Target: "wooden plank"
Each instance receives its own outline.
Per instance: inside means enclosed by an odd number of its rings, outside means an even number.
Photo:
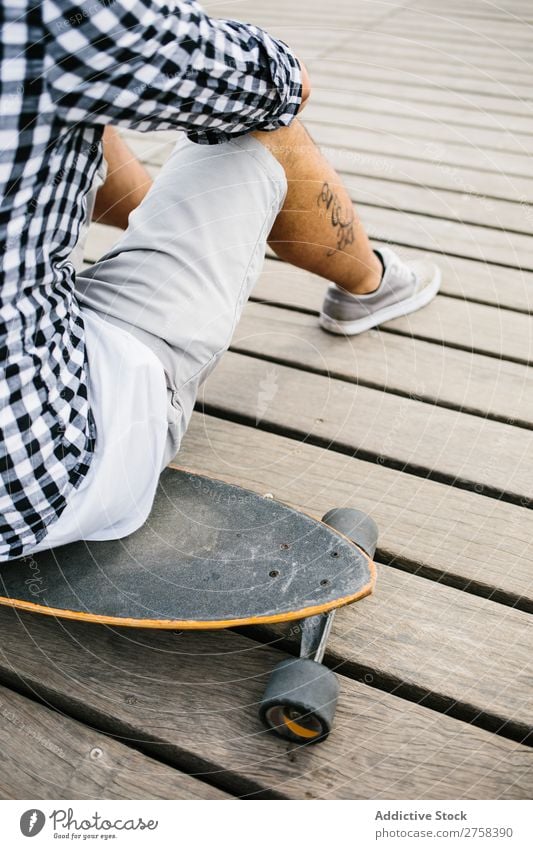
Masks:
[[[229,352],[204,385],[203,400],[210,406],[250,422],[261,419],[265,427],[273,427],[325,446],[335,445],[342,452],[371,458],[375,461],[449,483],[453,482],[518,504],[531,496],[533,476],[533,432],[455,411],[432,406],[413,399],[395,396],[373,389]]]
[[[433,9],[422,7],[417,3],[413,8],[424,20],[431,19],[436,11],[439,16],[437,20],[440,27],[444,13],[446,21],[456,25],[482,27],[481,32],[486,22],[500,27],[515,23],[509,13],[481,9],[476,11],[470,7],[462,9],[450,9],[447,2],[445,8]],[[247,14],[263,26],[282,21],[302,24],[302,14],[298,6],[290,7],[278,4],[267,5],[254,1],[247,3]],[[349,26],[361,20],[361,12],[366,11],[370,19],[370,14],[366,7],[359,4],[353,7],[343,6],[336,1],[335,8],[335,24],[345,26]],[[308,9],[306,3],[305,26],[316,27],[327,18],[324,12],[324,4]],[[384,5],[380,3],[380,10],[376,9],[375,23],[378,24],[394,15],[400,22],[404,13],[399,5],[390,5],[388,15],[384,10]],[[523,28],[522,32],[526,32],[527,14],[532,9],[526,7],[520,15],[520,23]],[[222,5],[229,15],[236,7],[226,3]],[[213,11],[220,9],[217,4]]]
[[[472,0],[466,7],[461,0],[447,0],[445,9],[448,17],[459,18],[465,17],[476,19],[507,20],[512,14],[524,19],[525,14],[531,11],[531,7],[527,0],[520,2],[516,0],[500,0],[497,6],[493,4],[487,4],[485,0]],[[443,7],[441,0],[418,0],[415,8],[442,11]]]
[[[441,26],[434,27],[434,39],[428,28],[424,29],[420,20],[420,34],[416,24],[411,30],[399,27],[394,31],[394,16],[390,16],[390,24],[385,20],[378,26],[367,26],[364,36],[360,41],[357,52],[363,55],[374,49],[378,55],[386,54],[388,49],[398,54],[408,55],[412,59],[424,64],[431,50],[442,63],[448,59],[449,66],[455,66],[460,63],[470,63],[473,69],[492,67],[497,68],[504,67],[524,70],[527,63],[527,53],[531,48],[527,41],[527,30],[522,44],[517,44],[515,50],[504,43],[494,45],[488,37],[485,42],[469,39],[468,35],[447,31]],[[337,45],[339,56],[350,56],[350,43],[354,43],[351,28],[343,43]],[[397,21],[400,22],[401,15],[397,15]]]
[[[527,39],[527,27],[523,26],[520,34],[503,33],[500,39],[484,27],[464,27],[454,22],[450,22],[450,26],[446,26],[441,19],[433,22],[423,20],[421,16],[406,18],[402,15],[395,21],[385,22],[379,28],[378,33],[415,45],[419,44],[438,50],[446,50],[452,57],[465,51],[470,51],[471,61],[475,62],[478,57],[490,60],[491,50],[496,57],[508,58],[511,63],[518,59],[526,63],[531,55],[531,44]]]
[[[396,694],[437,709],[523,742],[533,731],[533,699],[530,685],[533,668],[530,650],[533,625],[531,616],[437,583],[378,564],[378,581],[375,593],[363,604],[346,608],[337,613],[328,643],[326,658],[328,666],[359,680],[363,679]],[[294,625],[266,626],[256,631],[273,646],[293,644],[295,653],[299,647]]]
[[[519,187],[513,178],[512,186],[506,176],[468,169],[458,169],[393,155],[374,155],[345,148],[321,144],[321,150],[337,170],[348,180],[351,174],[358,178],[350,180],[354,188],[354,201],[358,202],[360,195],[360,181],[372,180],[375,184],[375,193],[390,194],[390,201],[383,204],[441,216],[506,229],[529,232],[533,226],[533,208],[529,198],[533,198],[533,181],[517,177]],[[409,183],[423,190],[419,195],[410,191]],[[382,186],[385,182],[390,184],[390,190]],[[518,190],[524,193],[519,196]]]
[[[514,106],[523,103],[525,109],[531,102],[531,93],[527,85],[527,68],[513,64],[493,62],[486,64],[478,62],[474,64],[458,57],[452,63],[445,53],[427,49],[422,45],[413,48],[415,54],[401,49],[395,52],[393,44],[388,51],[381,48],[358,51],[357,55],[340,60],[343,64],[343,79],[348,82],[366,78],[372,79],[377,78],[385,80],[393,76],[396,81],[415,86],[432,86],[437,91],[441,90],[474,96],[483,95],[498,102],[503,99]],[[313,77],[316,71],[334,74],[335,59],[324,56],[316,61],[310,60],[309,68]]]
[[[376,133],[368,130],[347,128],[337,125],[333,126],[311,121],[306,117],[306,124],[318,144],[355,152],[354,161],[358,161],[358,151],[378,158],[385,156],[395,156],[431,164],[433,172],[441,169],[453,177],[458,191],[467,191],[473,171],[478,171],[485,176],[485,191],[480,193],[491,196],[492,192],[491,173],[496,172],[495,177],[502,176],[508,187],[507,198],[520,202],[522,197],[526,202],[530,198],[526,193],[530,187],[531,173],[524,157],[520,155],[485,151],[483,157],[473,149],[467,146],[451,145],[411,138],[400,138],[396,134]],[[502,180],[493,182],[497,188],[502,185]],[[434,174],[434,179],[438,180],[438,175]]]
[[[437,167],[446,165],[456,168],[471,168],[490,172],[494,171],[506,174],[509,179],[509,200],[514,198],[512,187],[516,184],[515,177],[531,177],[531,172],[527,165],[528,155],[524,153],[519,153],[477,148],[467,142],[440,140],[437,134],[423,136],[406,133],[400,126],[394,127],[394,122],[391,117],[391,125],[387,130],[377,125],[383,122],[373,120],[375,116],[361,117],[357,126],[347,126],[340,120],[333,124],[327,120],[328,116],[322,106],[320,110],[314,108],[312,103],[306,108],[305,121],[316,140],[323,144],[332,144],[338,147],[359,150],[371,150],[375,155],[396,153],[403,157],[408,157],[431,162]],[[488,186],[485,193],[490,194]]]
[[[418,249],[405,249],[391,241],[390,246],[406,259],[415,258],[428,259],[438,264],[442,271],[441,293],[466,301],[475,301],[488,304],[494,307],[502,307],[525,313],[533,313],[533,291],[531,285],[531,274],[520,270],[488,265],[471,260],[444,255]],[[270,288],[263,284],[262,277],[255,293],[261,297],[292,305],[298,308],[319,311],[321,307],[325,283],[324,279],[286,264],[282,269],[274,268],[272,257],[266,261],[265,271],[268,275],[265,282]],[[285,279],[288,285],[283,290],[275,284],[278,279]],[[374,244],[377,248],[381,244],[377,239]]]
[[[479,43],[448,33],[440,37],[432,38],[423,33],[419,36],[416,26],[412,32],[389,32],[385,25],[377,28],[370,26],[359,39],[357,52],[355,58],[364,57],[373,51],[377,58],[386,58],[389,51],[395,58],[402,55],[421,66],[425,65],[431,70],[430,57],[434,56],[440,64],[456,68],[460,65],[471,67],[474,75],[476,70],[486,71],[504,69],[511,71],[526,72],[528,63],[528,49],[524,50],[522,44],[510,49],[505,44]],[[335,55],[341,63],[355,56],[349,45],[353,44],[352,30],[343,42],[336,45]]]
[[[426,99],[412,97],[417,91],[404,85],[375,85],[375,91],[359,91],[360,86],[339,85],[336,80],[327,80],[314,72],[312,81],[313,87],[311,104],[319,106],[333,108],[353,113],[382,114],[416,121],[425,132],[429,123],[436,122],[442,132],[442,138],[463,140],[463,127],[475,130],[480,140],[480,146],[489,146],[501,149],[523,151],[523,144],[528,150],[532,147],[533,127],[533,104],[522,104],[525,114],[519,115],[499,112],[494,104],[487,104],[487,97],[483,106],[479,106],[480,95],[468,97],[457,93],[448,94],[443,104],[435,97],[432,101],[429,94],[433,89],[428,89]],[[510,101],[503,101],[506,108]]]
[[[380,77],[385,79],[393,75],[398,82],[405,82],[413,85],[434,86],[438,89],[476,94],[527,102],[531,101],[531,89],[528,85],[527,69],[515,63],[510,67],[508,63],[501,65],[495,60],[483,66],[479,61],[473,64],[458,58],[452,63],[445,53],[430,51],[419,45],[410,52],[402,49],[396,50],[391,44],[383,46],[375,45],[359,48],[356,55],[342,57],[343,80]],[[339,58],[324,56],[318,60],[309,62],[309,70],[313,76],[316,69],[334,74],[339,65]]]
[[[226,480],[238,480],[245,486],[263,493],[270,491],[278,498],[318,516],[335,506],[356,506],[374,516],[380,530],[379,552],[382,559],[414,572],[533,611],[533,515],[529,510],[394,470],[281,436],[197,413],[193,418],[176,462]]]
[[[367,206],[358,204],[359,212],[370,237],[382,241],[393,240],[408,247],[422,248],[436,252],[493,263],[525,270],[529,272],[533,270],[533,241],[529,235],[511,233],[443,219],[427,217],[408,212]]]
[[[491,306],[461,299],[439,296],[424,309],[405,317],[395,319],[382,325],[383,330],[398,332],[408,336],[431,340],[435,342],[522,363],[529,363],[533,358],[533,343],[531,333],[533,320],[530,315],[509,310],[498,310]],[[321,309],[326,284],[324,280],[287,264],[269,260],[254,290],[254,297],[275,303],[318,313]],[[529,386],[529,378],[524,371],[525,380],[522,387],[522,394]],[[411,251],[399,250],[400,256],[411,257]],[[523,301],[523,309],[531,308],[531,302]],[[500,363],[493,362],[492,367],[497,372]],[[446,275],[448,269],[445,265],[442,272]],[[440,264],[441,257],[436,257],[436,261]]]
[[[514,133],[505,129],[504,121],[493,120],[493,126],[481,127],[471,125],[467,123],[454,122],[425,115],[423,107],[419,106],[415,113],[402,103],[402,110],[387,109],[387,104],[375,97],[372,105],[372,98],[360,103],[359,107],[352,107],[349,102],[345,106],[339,105],[339,97],[331,97],[311,98],[305,110],[305,119],[309,121],[317,121],[354,128],[354,132],[360,128],[390,134],[398,138],[412,138],[444,144],[471,147],[475,149],[482,163],[491,160],[492,151],[528,156],[533,152],[533,137],[522,133]]]
[[[531,29],[522,22],[509,19],[504,22],[481,18],[473,24],[463,19],[454,20],[448,17],[445,8],[439,12],[427,13],[419,9],[403,9],[401,13],[386,20],[379,26],[380,32],[398,37],[413,39],[414,35],[416,40],[428,44],[448,44],[452,53],[457,46],[464,46],[475,54],[478,52],[489,55],[492,48],[497,53],[508,53],[512,56],[528,56],[533,50],[529,37]]]
[[[440,28],[442,23],[448,26],[452,25],[456,27],[461,26],[467,33],[473,29],[478,30],[482,35],[497,36],[500,30],[505,34],[527,36],[528,32],[528,23],[533,22],[526,17],[531,13],[531,7],[525,7],[523,11],[517,15],[512,11],[499,10],[493,6],[475,10],[469,6],[461,10],[447,4],[439,8],[421,5],[417,3],[413,10],[422,15],[426,21],[434,21]]]
[[[254,710],[271,669],[283,655],[237,634],[140,632],[133,636],[80,623],[59,624],[49,618],[25,615],[20,622],[8,609],[0,611],[2,636],[1,678],[9,680],[15,668],[25,685],[62,710],[78,717],[90,715],[92,724],[126,738],[134,737],[145,751],[158,750],[168,762],[207,777],[234,793],[282,798],[529,798],[533,788],[532,752],[521,745],[343,677],[335,732],[324,745],[301,749],[289,746],[262,731]]]
[[[359,679],[366,670],[387,689],[425,699],[447,711],[457,702],[471,719],[492,715],[492,728],[498,728],[507,721],[521,739],[530,731],[532,702],[529,685],[532,663],[529,650],[533,622],[528,615],[422,578],[379,565],[376,592],[368,602],[339,611],[328,650],[330,664]],[[281,444],[282,438],[267,434],[261,436],[224,422],[206,421],[203,427],[197,418],[177,459],[188,466],[201,464],[211,474],[248,486],[259,492],[272,489],[278,498],[296,499],[298,507],[319,516],[343,501],[346,491],[341,484],[338,490],[334,479],[328,487],[330,468],[321,468],[328,475],[320,480],[320,492],[317,497],[318,470],[314,468],[313,451],[306,451],[307,466],[296,462],[291,448]],[[242,468],[243,445],[254,460],[254,467]],[[293,624],[276,630],[295,632]],[[353,494],[347,503],[359,506]],[[284,455],[285,472],[281,469],[280,454]],[[326,454],[326,467],[331,459]]]
[[[231,797],[216,788],[158,762],[135,750],[72,719],[0,686],[0,745],[2,752],[0,763],[0,799],[230,799]]]
[[[445,191],[420,185],[413,185],[394,181],[387,175],[387,179],[378,180],[364,175],[353,176],[349,172],[342,175],[353,200],[357,206],[368,205],[423,215],[451,220],[466,226],[481,225],[489,229],[491,236],[496,229],[506,232],[500,239],[506,246],[509,241],[509,231],[521,232],[529,237],[533,226],[533,205],[522,204],[501,200],[489,199],[458,191]],[[454,249],[453,242],[450,250]]]
[[[533,381],[524,365],[500,361],[448,347],[377,331],[364,334],[355,341],[349,342],[341,337],[324,333],[314,316],[256,303],[249,303],[233,338],[232,349],[242,353],[269,357],[286,364],[347,380],[353,383],[367,385],[461,410],[533,427]]]
[[[522,37],[515,39],[497,39],[475,28],[468,32],[464,32],[452,22],[448,29],[441,21],[432,25],[431,21],[424,22],[421,16],[414,16],[408,25],[405,12],[382,22],[378,27],[370,27],[365,39],[366,45],[397,43],[412,49],[425,48],[448,56],[452,65],[455,58],[467,60],[474,65],[485,63],[506,63],[510,66],[526,67],[533,48],[527,38],[527,31],[522,33]],[[337,45],[337,50],[343,55],[342,51],[349,52],[350,39],[347,39],[344,45]]]
[[[351,56],[349,52],[337,57],[337,62],[347,69],[347,79],[354,75],[354,66],[364,62],[369,69],[379,68],[397,72],[397,81],[404,81],[409,77],[423,84],[474,94],[492,95],[496,98],[506,98],[531,101],[531,92],[527,85],[528,58],[510,57],[508,52],[490,55],[478,53],[474,56],[458,49],[451,51],[445,41],[439,45],[426,43],[422,41],[394,39],[389,43],[390,51],[386,51],[387,37],[379,34],[380,42],[366,45],[361,52]],[[325,62],[336,57],[337,49],[322,57],[310,55],[308,66],[312,75],[317,67],[325,67]],[[382,36],[385,44],[380,44]]]
[[[422,77],[414,73],[410,75],[403,70],[399,71],[399,80],[394,77],[394,70],[362,63],[358,64],[356,76],[352,72],[348,78],[336,74],[329,61],[325,59],[312,72],[312,99],[319,101],[331,92],[356,97],[363,96],[379,98],[384,97],[397,107],[406,102],[414,107],[420,103],[430,108],[435,115],[441,115],[446,110],[457,117],[475,125],[484,126],[492,120],[505,118],[508,129],[531,133],[530,121],[533,109],[533,102],[510,96],[502,96],[458,90],[437,84],[425,83]]]

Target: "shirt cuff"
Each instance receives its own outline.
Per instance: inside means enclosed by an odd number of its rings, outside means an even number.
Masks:
[[[300,109],[303,93],[302,70],[298,60],[286,43],[272,36],[261,28],[232,21],[227,21],[231,26],[241,28],[260,45],[263,62],[261,67],[257,69],[257,76],[253,90],[257,100],[256,109],[247,115],[246,119],[239,118],[240,128],[230,131],[213,128],[189,131],[187,135],[190,141],[200,144],[218,144],[249,133],[255,130],[270,131],[290,125]]]
[[[280,103],[276,112],[267,123],[262,126],[261,130],[273,130],[290,124],[298,112],[301,105],[303,92],[301,67],[298,60],[285,42],[274,38],[265,32],[265,48],[271,60],[271,69],[273,81],[280,95]]]

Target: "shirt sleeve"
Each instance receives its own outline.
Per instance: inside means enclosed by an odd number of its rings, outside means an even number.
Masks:
[[[193,0],[44,0],[42,10],[46,41],[45,74],[49,91],[61,118],[69,123],[116,124],[143,131],[158,129],[182,129],[197,143],[216,143],[255,130],[273,130],[289,124],[298,111],[302,99],[301,67],[287,45],[258,27],[235,21],[213,19]]]

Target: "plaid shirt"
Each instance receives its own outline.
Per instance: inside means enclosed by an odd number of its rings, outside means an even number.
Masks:
[[[69,259],[85,216],[85,199],[101,160],[101,135],[107,123],[143,130],[179,128],[198,143],[216,143],[255,129],[273,129],[290,123],[301,102],[301,73],[297,61],[286,46],[255,26],[211,19],[194,0],[4,0],[0,6],[1,45],[0,64],[0,229],[2,280],[0,290],[0,342],[2,369],[0,385],[0,561],[28,553],[62,512],[70,494],[86,475],[98,439],[87,395],[87,368],[83,320],[74,292],[74,269]]]

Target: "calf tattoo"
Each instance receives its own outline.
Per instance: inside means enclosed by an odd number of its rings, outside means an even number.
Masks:
[[[335,231],[336,239],[336,248],[328,249],[327,256],[332,256],[338,251],[343,251],[354,242],[355,238],[354,225],[354,215],[352,209],[345,211],[337,195],[331,188],[327,182],[325,182],[317,198],[317,204],[321,211],[330,216],[331,224]]]

